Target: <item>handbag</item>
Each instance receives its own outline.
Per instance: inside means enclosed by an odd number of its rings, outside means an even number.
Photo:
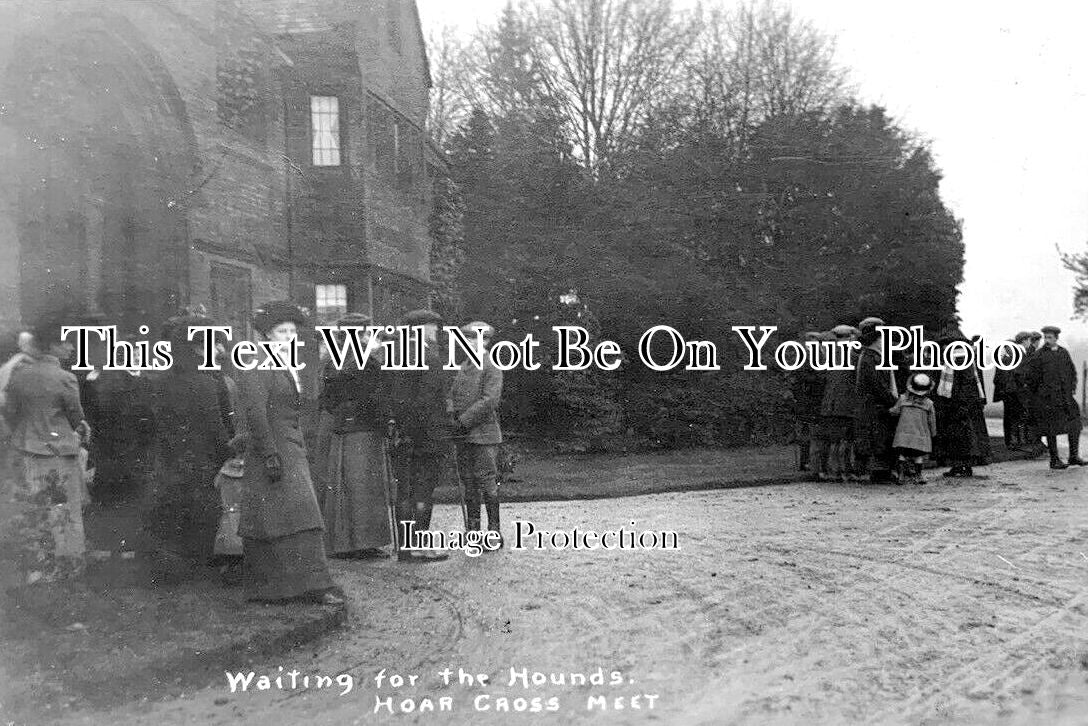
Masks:
[[[231,458],[224,463],[215,479],[215,486],[219,490],[222,507],[214,545],[214,554],[219,555],[238,556],[242,555],[242,539],[238,535],[241,513],[241,479],[244,474],[244,461],[239,458]]]

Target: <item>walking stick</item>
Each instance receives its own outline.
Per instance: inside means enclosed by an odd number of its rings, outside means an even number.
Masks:
[[[399,483],[396,479],[390,459],[389,448],[390,440],[388,436],[382,441],[382,452],[385,470],[384,486],[387,503],[387,510],[391,527],[391,533],[393,544],[393,556],[399,556],[399,537],[396,510],[399,493]]]

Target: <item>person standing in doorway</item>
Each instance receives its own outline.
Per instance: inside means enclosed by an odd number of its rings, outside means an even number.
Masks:
[[[220,393],[221,379],[198,368],[202,360],[201,344],[188,340],[188,327],[213,325],[212,321],[204,316],[184,315],[167,320],[162,338],[171,342],[174,364],[154,380],[151,397],[156,427],[154,433],[154,467],[143,525],[143,557],[148,577],[153,584],[172,584],[209,575],[221,510],[220,496],[215,487],[216,476],[231,453],[229,446],[231,435],[227,427]]]

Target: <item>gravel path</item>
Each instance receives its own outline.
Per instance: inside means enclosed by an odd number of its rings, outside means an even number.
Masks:
[[[1088,724],[1088,469],[1049,472],[1043,460],[990,466],[988,480],[939,481],[913,488],[811,484],[580,502],[516,504],[506,508],[508,534],[516,516],[547,529],[614,529],[636,518],[639,529],[679,531],[681,552],[513,551],[425,566],[362,563],[338,564],[338,577],[354,602],[351,628],[255,671],[273,676],[296,668],[305,675],[348,673],[355,679],[352,692],[277,689],[231,694],[225,681],[180,699],[134,704],[108,713],[71,714],[66,723],[354,724],[379,723],[432,724],[589,723],[745,724],[944,723]],[[545,673],[621,672],[621,686],[507,686],[510,667]],[[539,713],[496,712],[502,696],[510,698],[557,698],[558,711]],[[437,673],[447,667],[492,675],[489,688],[442,686]],[[376,689],[372,676],[381,670],[420,676],[414,687]],[[376,697],[413,698],[416,713],[374,714]],[[454,710],[421,713],[422,698],[452,697]],[[460,511],[448,506],[439,510],[436,526],[458,525]],[[606,695],[608,710],[587,710],[587,698]]]

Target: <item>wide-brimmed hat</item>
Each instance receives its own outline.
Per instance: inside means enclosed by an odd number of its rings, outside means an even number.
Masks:
[[[1037,331],[1033,331],[1030,335],[1031,340],[1036,341],[1037,341],[1043,338],[1042,333],[1041,333]]]
[[[299,326],[306,325],[307,319],[301,308],[292,302],[285,300],[266,302],[254,312],[253,321],[254,328],[262,334],[267,334],[271,329],[284,322],[292,322]]]
[[[474,321],[469,323],[465,324],[460,327],[460,331],[467,336],[475,336],[477,330],[482,330],[484,338],[490,338],[494,336],[495,332],[494,327],[487,323],[482,321]]]
[[[859,340],[864,345],[869,345],[876,341],[879,337],[879,331],[877,331],[877,327],[885,325],[885,323],[881,318],[875,317],[867,317],[860,322],[858,326],[859,332]]]
[[[444,320],[439,314],[431,310],[425,309],[417,309],[407,313],[401,318],[400,325],[413,326],[432,324],[441,324]]]
[[[51,345],[62,342],[61,331],[63,327],[71,323],[58,316],[51,316],[40,320],[30,330],[33,344],[41,351],[48,351]]]
[[[924,373],[918,373],[911,376],[908,382],[908,391],[917,395],[926,395],[933,389],[933,381],[931,377]]]
[[[350,312],[335,321],[336,327],[361,327],[370,325],[371,319],[368,315],[358,312]]]
[[[1016,334],[1013,340],[1017,343],[1021,343],[1032,338],[1031,332],[1025,331],[1021,331]]]
[[[834,339],[846,339],[857,335],[858,333],[857,329],[849,325],[842,324],[834,327],[830,332]]]
[[[185,313],[170,318],[164,323],[161,333],[162,339],[170,341],[175,349],[181,345],[195,345],[200,341],[188,341],[188,328],[198,326],[209,326],[215,324],[211,318],[205,315]]]

